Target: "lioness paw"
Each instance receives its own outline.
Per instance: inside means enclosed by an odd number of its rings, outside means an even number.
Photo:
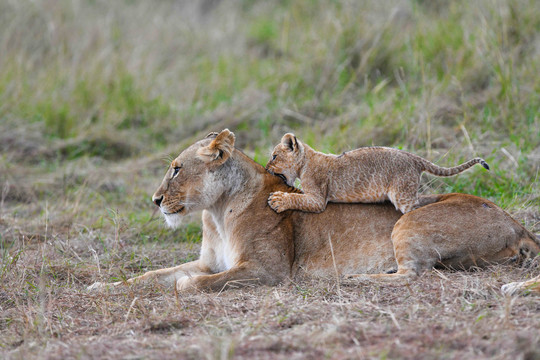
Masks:
[[[505,295],[513,295],[519,292],[520,289],[521,291],[522,283],[520,282],[514,282],[512,283],[506,284],[501,287],[501,292]]]
[[[268,199],[268,204],[272,209],[278,213],[280,213],[288,209],[285,206],[285,196],[286,196],[284,192],[278,191],[279,192],[275,192],[271,193]]]
[[[176,288],[177,292],[181,292],[185,293],[189,292],[193,292],[196,290],[196,286],[193,280],[194,278],[195,277],[184,276],[180,278],[179,278],[176,283]]]
[[[101,282],[95,282],[95,283],[87,287],[87,291],[96,291],[114,287],[119,285],[123,283],[121,282],[115,282],[111,283]]]
[[[87,287],[87,291],[93,291],[104,288],[105,284],[101,282],[96,282],[91,285]]]

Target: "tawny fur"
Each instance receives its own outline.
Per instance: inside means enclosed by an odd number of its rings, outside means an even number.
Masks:
[[[515,282],[503,285],[501,291],[505,294],[511,295],[520,293],[540,295],[540,275],[536,277],[527,281],[521,282]]]
[[[219,135],[215,133],[185,149],[172,163],[161,184],[153,196],[153,201],[158,205],[168,224],[177,226],[185,214],[202,210],[203,235],[199,259],[175,267],[151,271],[126,281],[130,283],[150,281],[174,286],[179,291],[219,290],[250,284],[274,285],[291,279],[296,280],[306,277],[335,277],[336,271],[340,276],[348,274],[366,274],[376,280],[389,281],[411,279],[434,266],[445,266],[460,269],[506,261],[522,253],[525,247],[531,252],[539,252],[540,248],[527,231],[506,213],[491,202],[474,196],[459,194],[424,196],[419,199],[424,206],[405,215],[395,210],[391,204],[329,204],[327,210],[319,214],[291,211],[278,214],[267,205],[269,193],[279,191],[291,193],[299,192],[274,176],[234,147],[234,135],[225,129]],[[125,282],[93,284],[90,289],[121,285]],[[393,269],[397,269],[397,274],[381,274]]]
[[[476,158],[455,167],[449,168],[440,167],[416,155],[396,149],[384,147],[365,147],[350,151],[341,155],[325,154],[315,151],[306,144],[299,141],[294,135],[289,133],[284,135],[280,143],[275,148],[266,168],[272,173],[283,177],[291,187],[299,177],[304,194],[290,194],[283,192],[273,192],[269,198],[269,204],[277,213],[292,209],[313,212],[323,212],[328,202],[349,203],[359,202],[366,203],[375,203],[390,200],[404,214],[418,207],[418,191],[421,175],[423,171],[439,176],[453,176],[479,163],[485,168],[489,170],[487,163],[482,158]]]

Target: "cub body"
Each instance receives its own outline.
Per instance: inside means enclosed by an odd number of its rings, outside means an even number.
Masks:
[[[418,207],[418,191],[421,174],[425,171],[438,176],[451,176],[459,173],[478,163],[489,170],[487,163],[482,158],[476,158],[458,166],[450,168],[442,168],[416,155],[396,149],[384,147],[364,147],[337,155],[320,153],[301,142],[291,133],[284,135],[280,143],[276,146],[266,167],[268,171],[282,178],[289,186],[293,186],[296,178],[301,179],[303,194],[276,192],[272,193],[268,200],[269,205],[277,212],[293,209],[311,212],[322,212],[326,207],[327,202],[348,203],[354,202],[373,203],[389,200],[404,214]]]

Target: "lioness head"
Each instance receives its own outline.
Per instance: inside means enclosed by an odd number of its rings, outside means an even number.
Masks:
[[[276,146],[273,151],[271,157],[266,166],[266,169],[271,173],[282,178],[289,186],[293,186],[296,179],[300,173],[305,161],[305,156],[304,147],[300,141],[299,142],[293,133],[287,133],[281,138],[281,143]]]
[[[183,151],[170,165],[161,184],[152,197],[152,201],[159,207],[168,225],[175,228],[180,222],[182,216],[190,212],[204,209],[214,204],[223,191],[223,181],[219,177],[217,170],[229,160],[234,150],[235,135],[226,129],[218,133],[210,133],[202,140],[195,143]]]

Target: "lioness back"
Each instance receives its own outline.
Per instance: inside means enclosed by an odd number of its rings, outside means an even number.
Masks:
[[[267,167],[269,171],[285,180],[292,187],[296,178],[300,178],[304,194],[289,194],[281,192],[273,192],[268,200],[270,206],[277,212],[294,209],[312,212],[322,212],[326,207],[327,202],[338,202],[348,203],[355,202],[372,203],[390,200],[402,213],[406,213],[418,207],[418,191],[421,174],[425,171],[438,176],[453,176],[478,163],[489,170],[487,163],[482,158],[476,158],[458,166],[450,168],[442,168],[416,155],[396,149],[385,147],[366,147],[346,152],[341,155],[325,154],[316,151],[300,141],[292,134],[286,134],[275,148]]]

